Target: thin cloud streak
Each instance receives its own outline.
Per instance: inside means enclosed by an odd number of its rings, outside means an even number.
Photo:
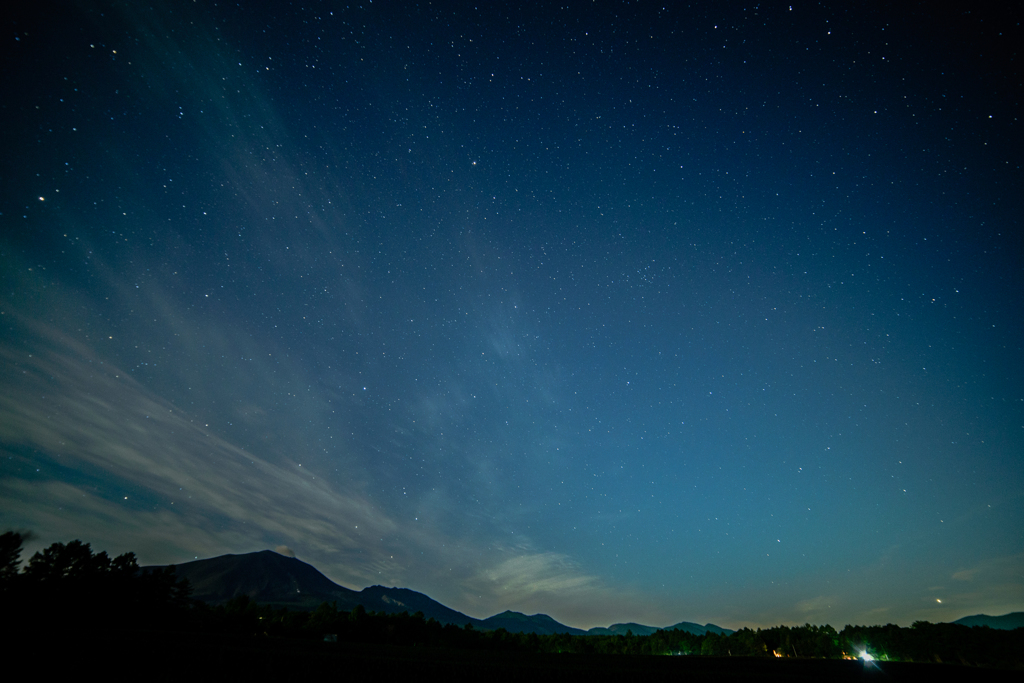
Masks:
[[[4,384],[16,390],[0,399],[0,443],[22,463],[99,474],[109,482],[99,490],[89,480],[80,484],[8,474],[0,480],[9,511],[3,521],[36,529],[41,545],[78,536],[112,552],[136,551],[144,563],[176,563],[219,554],[248,552],[269,547],[287,547],[344,585],[356,588],[382,581],[448,596],[453,605],[485,617],[506,607],[577,615],[576,603],[601,603],[604,614],[617,601],[595,576],[585,573],[568,556],[529,547],[481,549],[470,540],[449,538],[429,522],[430,511],[445,509],[443,493],[425,500],[426,518],[403,524],[356,489],[332,484],[283,455],[276,465],[227,441],[86,348],[50,326],[22,320],[36,338],[31,355],[3,345]],[[447,566],[455,570],[411,574],[413,555],[434,557],[433,566]],[[469,588],[451,590],[454,577],[462,577]]]
[[[0,397],[0,440],[8,451],[33,451],[50,466],[104,472],[133,492],[122,501],[129,505],[136,492],[171,517],[190,519],[194,526],[218,529],[216,536],[226,536],[219,552],[259,549],[275,539],[289,541],[318,556],[334,556],[334,565],[349,567],[341,578],[350,582],[368,578],[358,568],[369,558],[356,559],[374,547],[365,543],[366,536],[380,538],[394,534],[397,525],[358,490],[341,490],[285,458],[277,465],[237,447],[191,420],[185,413],[146,390],[123,371],[93,356],[90,351],[52,330],[36,328],[47,343],[37,345],[35,354],[17,353],[7,346],[0,350],[6,371],[5,385],[17,388],[21,401]],[[213,551],[217,546],[204,544],[195,551]]]

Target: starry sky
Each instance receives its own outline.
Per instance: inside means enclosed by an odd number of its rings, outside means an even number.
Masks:
[[[402,3],[158,2],[30,3],[5,17],[0,128],[0,526],[34,532],[26,551],[75,538],[155,564],[280,547],[352,589],[377,584],[410,587],[477,618],[513,608],[584,628],[631,620],[660,627],[685,620],[731,627],[813,623],[902,624],[1024,610],[1024,308],[1020,17],[1007,12],[864,3]]]

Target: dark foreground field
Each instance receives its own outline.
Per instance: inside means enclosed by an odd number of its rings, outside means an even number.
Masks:
[[[973,668],[950,664],[881,663],[877,665],[838,660],[603,655],[537,654],[344,643],[324,643],[282,639],[137,631],[80,637],[54,633],[44,638],[16,638],[9,652],[43,674],[72,677],[86,672],[152,680],[188,680],[205,679],[298,681],[319,680],[411,680],[544,681],[569,680],[606,681],[640,680],[651,681],[875,681],[882,683],[905,681],[1019,681],[1020,672]]]

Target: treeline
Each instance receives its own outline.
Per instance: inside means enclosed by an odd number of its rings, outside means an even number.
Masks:
[[[312,612],[296,612],[257,603],[241,595],[216,608],[197,603],[193,611],[196,625],[210,631],[240,635],[303,638],[351,643],[446,648],[515,651],[538,653],[619,654],[699,654],[704,637],[679,630],[661,631],[649,636],[575,636],[566,634],[540,635],[532,633],[510,632],[503,628],[495,630],[479,630],[470,625],[443,624],[418,612],[414,614],[366,611],[361,605],[350,611],[337,610],[336,604],[325,603]]]
[[[241,635],[270,636],[406,646],[517,651],[523,652],[628,655],[685,655],[835,659],[858,657],[865,651],[878,660],[943,663],[1006,668],[1024,668],[1024,629],[1007,631],[957,625],[919,622],[908,628],[896,626],[846,626],[840,633],[828,625],[780,626],[767,629],[742,629],[728,635],[713,634],[699,635],[680,630],[662,630],[650,635],[588,635],[511,633],[503,629],[488,632],[425,619],[423,614],[368,612],[360,605],[349,613],[326,603],[310,613],[260,605],[243,596],[216,607],[199,606],[193,611],[196,626],[213,631]]]
[[[21,548],[26,536],[15,532],[0,534],[0,597],[7,615],[19,615],[19,620],[6,619],[3,626],[7,631],[46,629],[63,631],[72,628],[113,628],[131,624],[180,621],[188,615],[190,590],[187,581],[176,579],[173,569],[141,572],[133,552],[112,559],[104,552],[93,554],[89,544],[76,540],[67,544],[57,543],[34,555],[19,572]]]
[[[743,629],[728,636],[710,634],[703,639],[701,654],[764,657],[774,656],[836,659],[844,657],[860,657],[864,652],[876,660],[892,661],[949,663],[977,666],[1009,668],[1024,668],[1024,628],[1011,631],[946,623],[915,622],[910,628],[890,624],[883,626],[847,626],[839,633],[829,625],[793,627],[782,626],[757,630]]]
[[[326,602],[312,612],[298,612],[258,604],[243,596],[214,607],[190,599],[188,582],[176,579],[173,568],[141,571],[132,552],[110,559],[105,552],[93,554],[89,545],[76,541],[66,544],[56,543],[33,556],[19,572],[23,536],[9,531],[0,537],[0,592],[7,617],[4,629],[91,629],[168,631],[418,647],[515,651],[519,652],[639,655],[685,655],[838,659],[867,653],[879,660],[952,663],[987,667],[1024,668],[1024,629],[1008,631],[958,625],[917,622],[907,629],[896,626],[846,626],[840,633],[829,625],[740,630],[728,635],[716,634],[697,635],[681,630],[662,630],[647,636],[628,634],[615,636],[510,633],[504,629],[482,631],[427,619],[422,614],[367,612],[361,605],[348,613]]]

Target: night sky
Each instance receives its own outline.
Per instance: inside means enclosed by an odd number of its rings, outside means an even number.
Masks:
[[[0,527],[34,532],[25,552],[78,538],[112,554],[134,551],[145,565],[278,547],[353,589],[375,584],[413,588],[476,618],[512,609],[586,627],[633,620],[658,627],[686,620],[732,627],[814,623],[902,624],[1024,610],[1024,201],[1019,14],[934,5],[677,3],[364,3],[29,3],[4,19],[0,114]]]

